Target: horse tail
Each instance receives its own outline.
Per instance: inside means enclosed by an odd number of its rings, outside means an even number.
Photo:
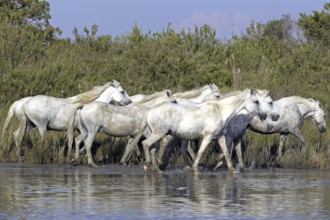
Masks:
[[[69,116],[67,127],[66,137],[66,141],[67,143],[69,156],[70,156],[72,148],[73,142],[73,135],[75,127],[75,120],[76,112],[84,106],[84,104],[79,103],[73,110],[71,114]]]
[[[11,122],[11,120],[15,113],[16,103],[18,102],[14,102],[10,107],[8,112],[7,114],[7,118],[6,118],[2,132],[0,146],[3,146],[4,138],[6,134],[6,132]]]

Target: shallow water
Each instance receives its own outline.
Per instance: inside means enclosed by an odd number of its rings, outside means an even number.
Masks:
[[[142,219],[186,219],[190,218],[235,219],[326,219],[330,219],[330,173],[325,171],[307,170],[260,170],[233,175],[225,171],[208,172],[197,175],[179,169],[167,171],[163,174],[146,174],[140,167],[102,166],[98,168],[91,168],[83,166],[73,167],[69,165],[24,165],[13,163],[0,163],[0,219]]]

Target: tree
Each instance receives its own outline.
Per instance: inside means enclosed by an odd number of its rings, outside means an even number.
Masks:
[[[317,41],[325,45],[329,45],[330,41],[330,3],[325,3],[324,8],[321,12],[315,11],[314,10],[312,15],[306,15],[305,13],[301,13],[298,22],[298,24],[301,28],[307,40],[312,41]]]
[[[48,2],[43,0],[2,0],[0,3],[0,21],[8,24],[15,27],[30,26],[31,30],[32,30],[40,34],[47,41],[52,40],[55,34],[60,32],[60,30],[51,26],[49,21],[51,17],[50,13],[50,7]]]

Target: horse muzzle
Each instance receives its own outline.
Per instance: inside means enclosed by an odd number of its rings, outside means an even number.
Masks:
[[[267,118],[267,114],[263,112],[259,114],[258,115],[262,121],[266,119]]]
[[[321,126],[320,128],[319,126],[319,130],[321,133],[325,133],[327,131],[327,127],[325,126]]]
[[[276,115],[272,114],[271,117],[272,121],[278,121],[280,117],[280,115],[278,114],[274,114]]]

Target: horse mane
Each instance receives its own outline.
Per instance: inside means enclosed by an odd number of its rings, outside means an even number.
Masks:
[[[209,88],[214,92],[219,92],[219,88],[214,84],[210,84],[199,88],[184,92],[174,94],[173,96],[176,98],[184,98],[188,99],[191,98],[195,98],[197,96],[201,95],[205,90]]]
[[[261,89],[256,89],[254,90],[256,94],[260,96],[265,97],[269,96],[270,94],[269,90]]]
[[[74,99],[74,103],[81,103],[83,104],[91,102],[98,98],[105,90],[111,86],[112,86],[112,83],[110,82],[107,83],[101,86],[95,86],[91,89],[90,90],[73,97]]]
[[[219,100],[227,98],[232,96],[236,96],[247,92],[251,92],[251,89],[245,89],[243,90],[236,90],[225,94],[220,97]]]
[[[150,95],[146,95],[143,99],[135,103],[139,104],[147,102],[155,98],[157,98],[162,95],[165,94],[171,90],[164,90],[160,92],[156,92]]]

